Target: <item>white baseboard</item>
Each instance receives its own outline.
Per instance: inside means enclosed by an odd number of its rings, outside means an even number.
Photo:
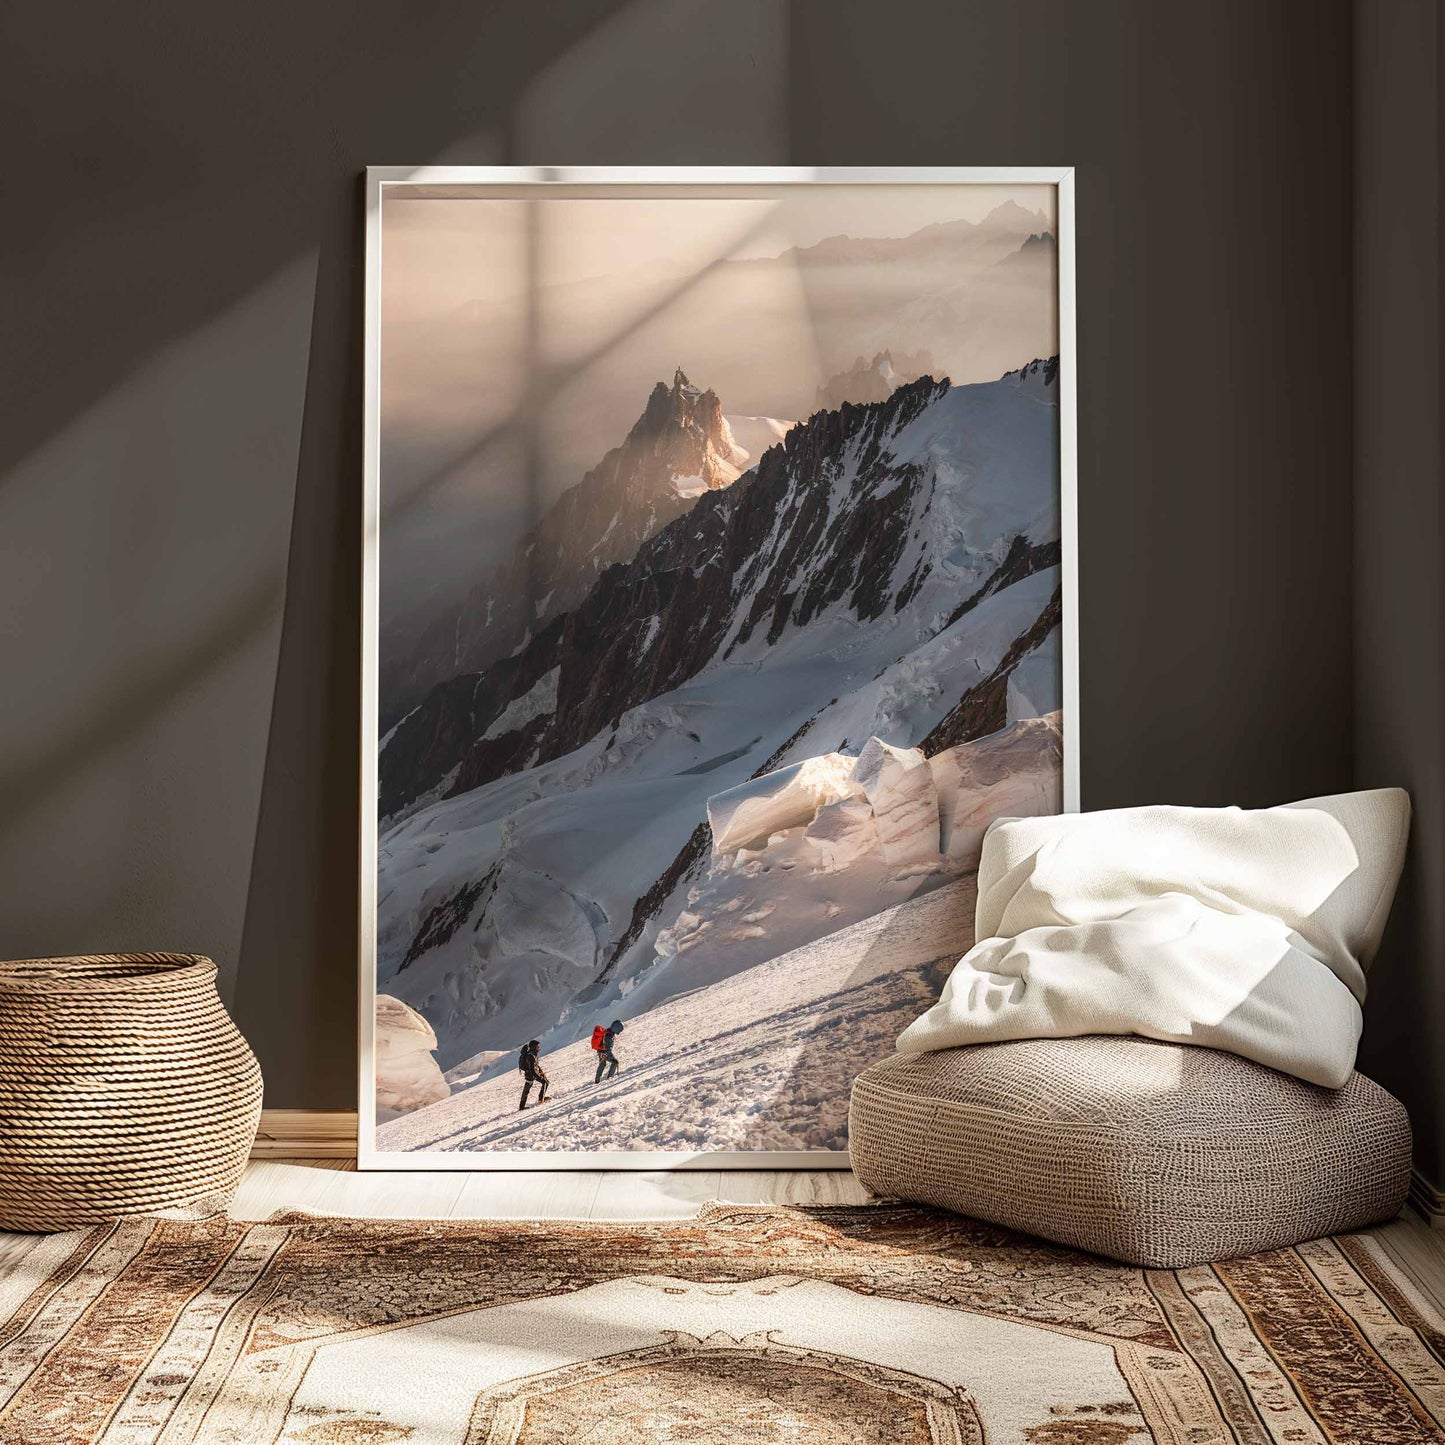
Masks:
[[[357,1153],[358,1115],[352,1111],[263,1110],[259,1130],[251,1152],[253,1159],[355,1158]],[[1445,1230],[1445,1194],[1416,1169],[1412,1169],[1408,1201],[1431,1228]]]
[[[258,1133],[251,1152],[252,1159],[356,1158],[359,1115],[353,1111],[263,1110]]]
[[[1423,1176],[1418,1169],[1412,1169],[1409,1196],[1409,1202],[1432,1229],[1445,1229],[1445,1193]]]

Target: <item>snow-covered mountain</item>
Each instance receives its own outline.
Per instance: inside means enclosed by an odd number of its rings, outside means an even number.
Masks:
[[[384,728],[416,704],[434,684],[505,657],[550,620],[576,605],[608,566],[631,559],[639,545],[684,512],[702,493],[731,485],[754,458],[735,440],[716,393],[695,387],[679,367],[670,386],[659,380],[623,443],[609,450],[597,465],[555,501],[538,524],[521,539],[505,566],[470,590],[460,603],[431,616],[418,635],[413,622],[401,622],[383,642],[381,688]]]
[[[970,850],[950,845],[996,813],[1057,805],[1058,726],[1037,721],[1058,708],[1059,539],[1056,363],[1039,361],[992,383],[958,387],[925,376],[871,405],[846,405],[798,424],[737,483],[707,491],[505,659],[437,686],[390,734],[382,751],[378,977],[381,988],[414,1008],[435,1028],[442,1068],[473,1075],[486,1069],[485,1055],[532,1035],[557,1048],[589,1031],[597,1011],[628,1019],[967,872]],[[793,765],[835,787],[805,817],[789,789]],[[719,809],[770,819],[762,834],[743,837]]]
[[[1020,536],[1057,551],[1056,501],[1032,479],[1037,468],[1056,471],[1053,412],[1040,361],[991,385],[960,388],[926,377],[896,390],[886,402],[819,414],[790,431],[783,446],[768,451],[743,484],[699,497],[688,514],[644,543],[628,563],[605,573],[572,612],[544,627],[517,651],[484,671],[458,676],[437,687],[386,738],[380,757],[380,815],[394,819],[421,800],[469,791],[506,774],[564,755],[618,722],[627,710],[675,688],[709,665],[732,657],[767,658],[782,637],[821,622],[891,636],[905,618],[914,646],[959,610],[956,578],[987,582]],[[979,445],[992,447],[990,475],[974,476]],[[1017,521],[1006,537],[994,532],[1007,516]],[[799,650],[813,652],[816,633]]]

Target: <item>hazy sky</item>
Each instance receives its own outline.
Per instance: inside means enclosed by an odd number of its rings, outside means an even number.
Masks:
[[[1052,186],[793,186],[682,195],[548,192],[387,198],[382,228],[382,366],[383,616],[393,615],[428,591],[495,564],[555,496],[624,439],[653,385],[681,365],[695,383],[716,389],[726,412],[800,419],[831,375],[878,349],[925,350],[955,382],[989,379],[1055,347],[1053,274],[1009,262],[1032,225],[1054,229]],[[943,253],[878,254],[857,265],[821,267],[786,255],[828,237],[903,238],[939,222],[987,222],[965,247]],[[1008,202],[1038,215],[1020,220]]]
[[[448,311],[461,300],[519,294],[528,287],[527,242],[528,209],[534,210],[538,234],[538,259],[543,285],[653,270],[684,274],[700,261],[772,257],[832,236],[904,237],[934,223],[961,220],[980,222],[1008,199],[1053,218],[1053,187],[957,186],[821,186],[772,188],[766,193],[723,200],[697,197],[566,200],[551,190],[541,205],[483,195],[465,199],[387,197],[385,218],[387,303],[407,315],[415,308]]]

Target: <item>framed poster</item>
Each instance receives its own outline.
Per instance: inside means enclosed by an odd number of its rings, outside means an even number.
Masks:
[[[370,171],[367,233],[360,1164],[380,1168],[787,1167],[845,1165],[849,1085],[927,1005],[971,938],[981,833],[993,817],[1076,807],[1077,748],[1071,171],[1065,170],[434,169]]]

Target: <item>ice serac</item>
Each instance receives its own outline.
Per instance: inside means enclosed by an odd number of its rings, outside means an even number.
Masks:
[[[716,392],[695,386],[679,367],[670,384],[658,381],[622,444],[607,451],[598,464],[554,502],[538,524],[521,538],[508,561],[469,591],[461,603],[441,610],[420,627],[415,619],[401,619],[382,640],[380,693],[385,702],[384,728],[420,702],[433,685],[455,676],[477,671],[510,654],[553,619],[575,607],[609,566],[632,559],[640,545],[689,509],[701,494],[732,485],[749,461],[748,452],[735,441]]]
[[[1013,722],[1006,729],[978,741],[945,750],[928,759],[939,801],[941,850],[952,863],[976,866],[987,826],[998,817],[1044,816],[1062,810],[1062,717],[1058,711]]]
[[[899,869],[913,865],[934,866],[939,854],[939,802],[929,764],[920,750],[896,748],[873,736],[864,744],[853,770],[853,777],[862,790],[872,810],[881,854],[886,862]]]
[[[437,1039],[432,1027],[420,1014],[397,998],[387,995],[377,995],[375,1007],[374,1055],[377,1109],[394,1114],[406,1113],[449,1097],[451,1091],[434,1057]]]
[[[821,796],[810,817],[771,831],[756,847],[737,850],[714,845],[706,872],[688,891],[681,912],[656,938],[657,964],[626,1002],[632,1013],[675,993],[707,985],[893,905],[957,881],[977,868],[983,831],[994,817],[1040,814],[1059,810],[1062,751],[1059,714],[1022,721],[997,733],[926,759],[917,749],[899,749],[872,737],[850,762],[857,791],[838,800]],[[787,796],[801,806],[802,791],[788,786],[799,770],[795,765],[754,781],[755,795]]]
[[[707,799],[707,811],[715,853],[728,853],[765,843],[772,833],[810,822],[824,804],[844,800],[859,791],[853,783],[854,759],[838,754],[826,754],[762,775]]]
[[[806,826],[802,839],[808,848],[813,871],[819,874],[841,873],[875,853],[881,854],[878,831],[873,810],[866,798],[850,798],[822,806]]]

